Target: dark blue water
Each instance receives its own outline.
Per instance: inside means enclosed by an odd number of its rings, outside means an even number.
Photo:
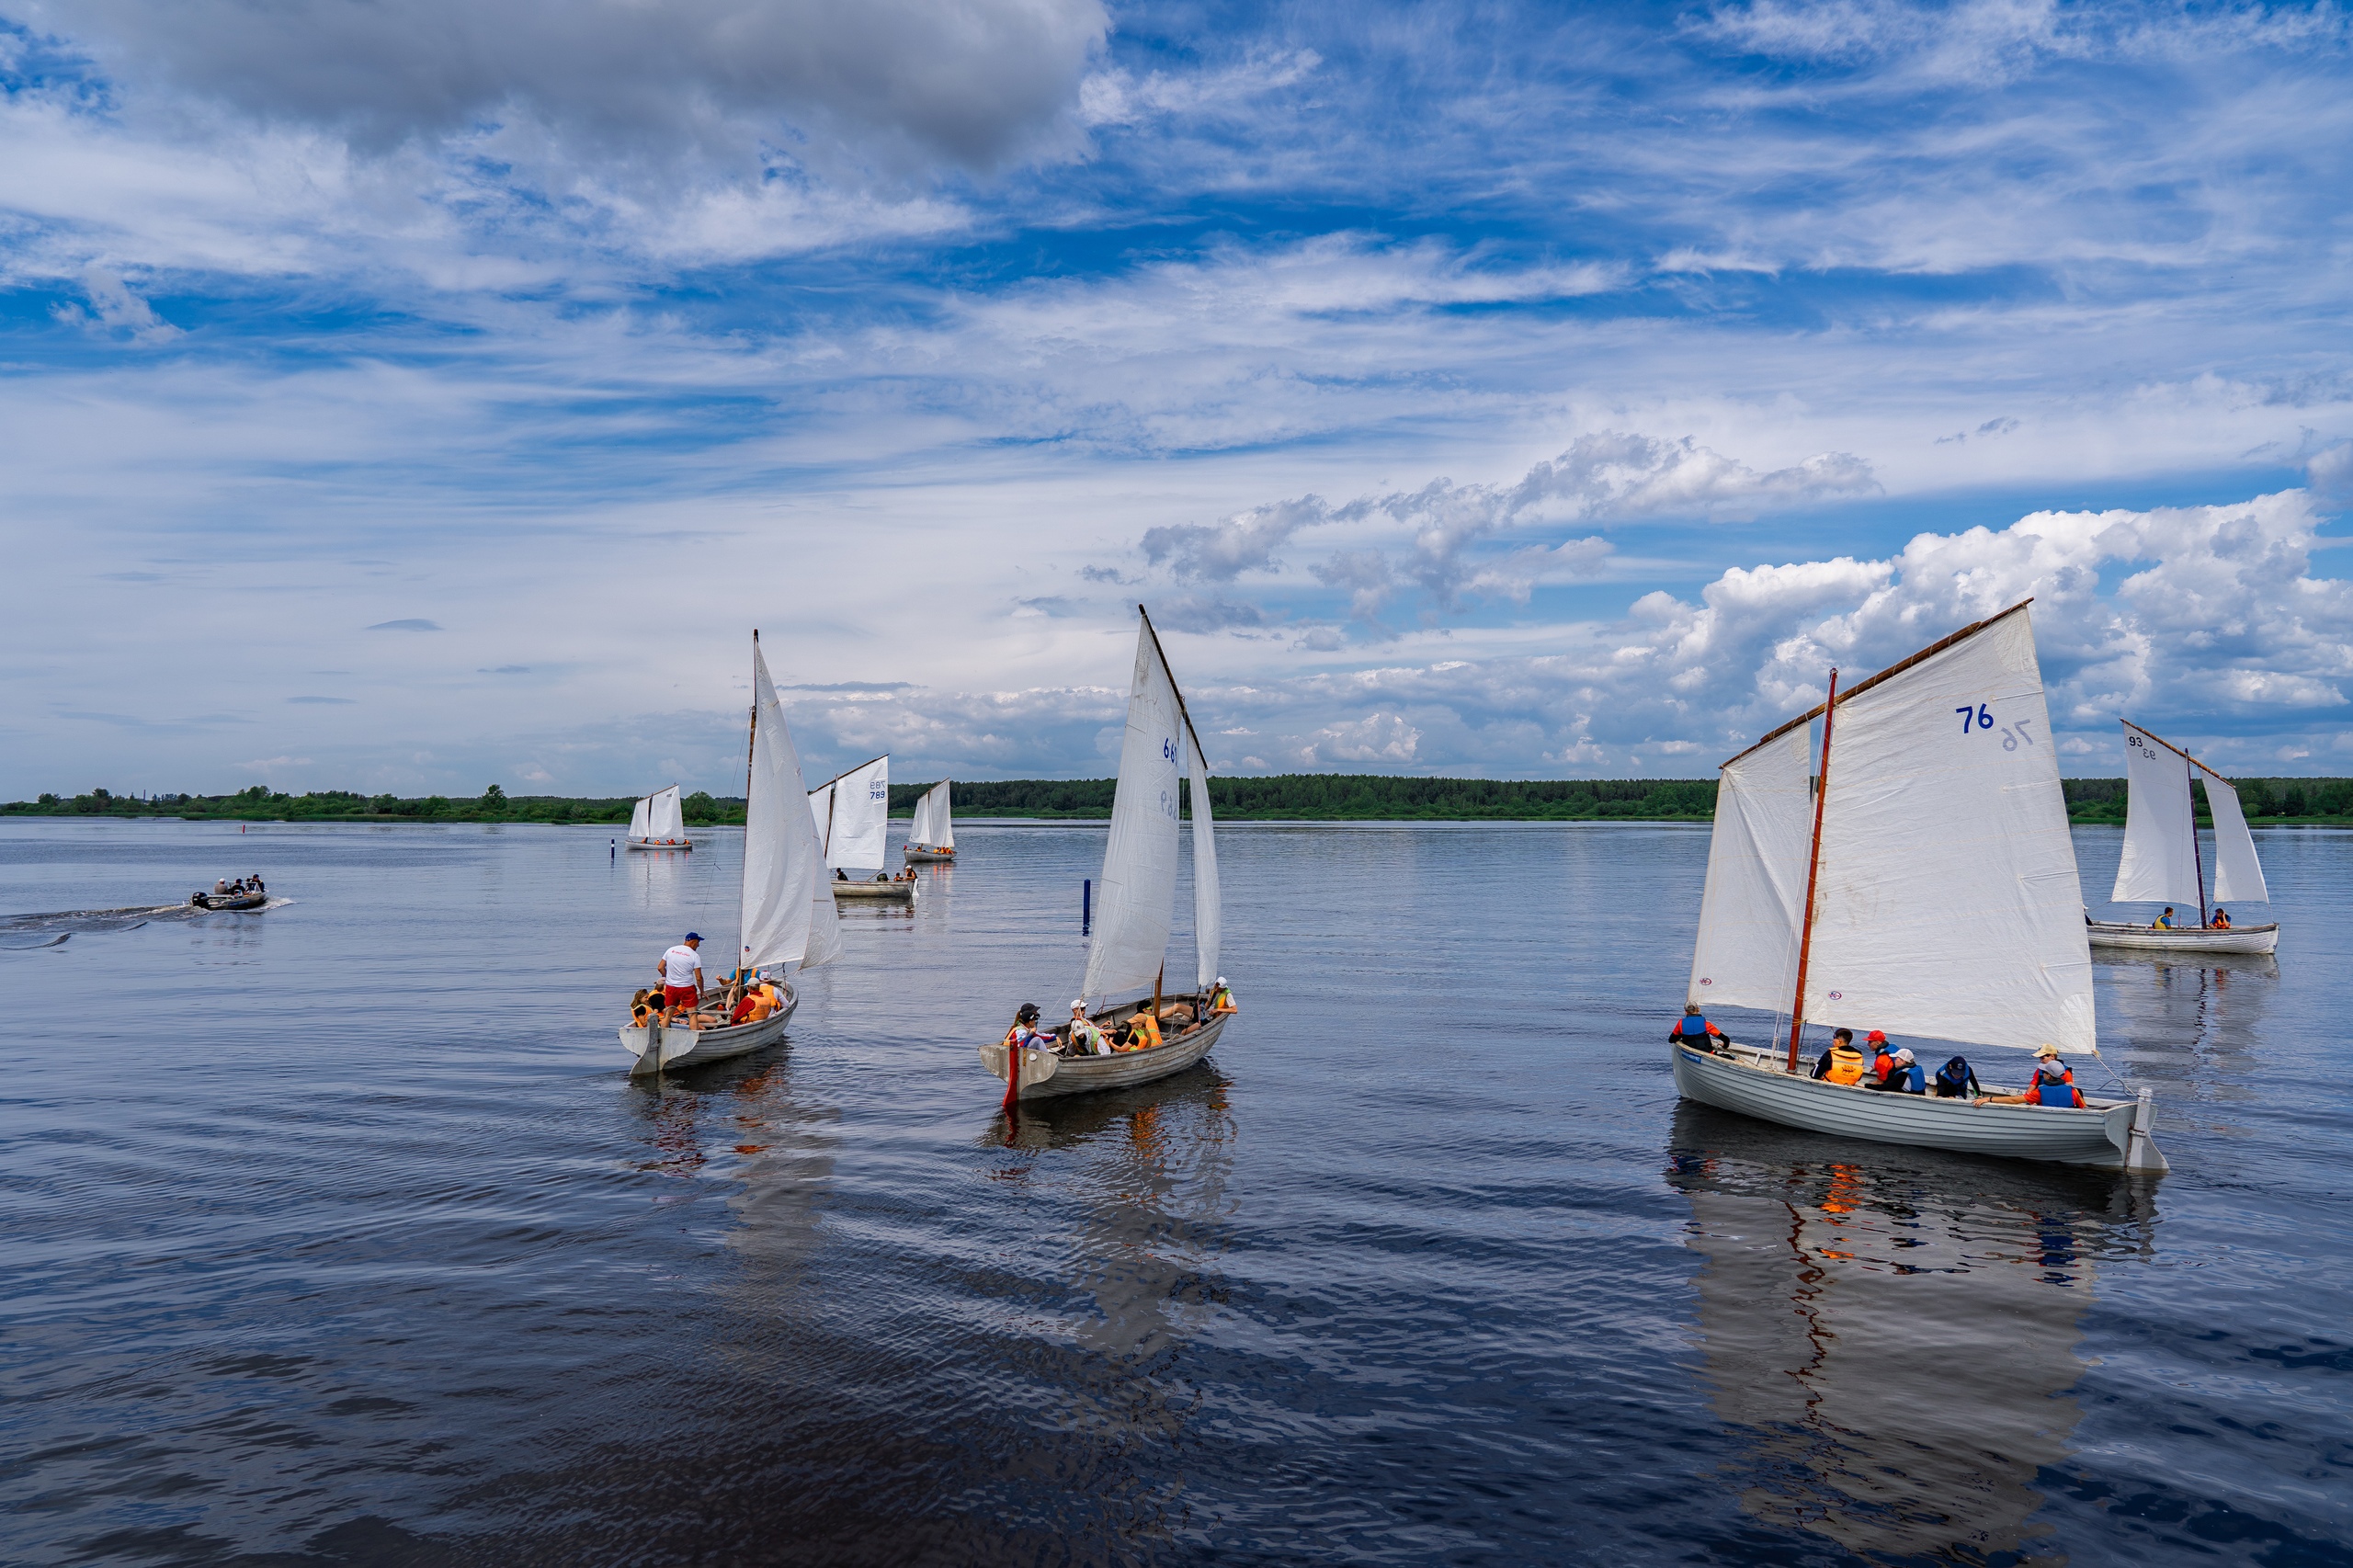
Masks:
[[[1237,1021],[1202,1068],[1142,1091],[1044,1108],[1009,1134],[974,1051],[1023,1000],[1066,1003],[1082,962],[1077,886],[1100,858],[1099,827],[970,825],[915,912],[851,911],[843,964],[812,975],[785,1048],[649,1087],[623,1076],[619,1006],[688,925],[732,942],[733,846],[612,862],[606,833],[551,828],[310,828],[19,822],[0,826],[0,912],[103,911],[171,904],[216,875],[260,868],[290,903],[259,915],[89,915],[0,925],[0,975],[18,1000],[1,1055],[0,1558],[21,1563],[2166,1562],[2353,1562],[2353,1291],[2348,1291],[2345,990],[2353,835],[2259,835],[2287,936],[2278,965],[2102,964],[2103,1050],[2125,1082],[2154,1085],[2173,1173],[2159,1183],[1827,1140],[1677,1104],[1660,1038],[1682,996],[1707,836],[1666,827],[1240,825],[1221,835]],[[2107,886],[2116,836],[2084,832],[2086,885]]]

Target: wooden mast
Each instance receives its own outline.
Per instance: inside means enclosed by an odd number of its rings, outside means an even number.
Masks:
[[[1820,763],[1815,785],[1816,807],[1809,860],[1809,870],[1787,1058],[1787,1070],[1793,1075],[1798,1067],[1812,926],[1813,921],[1821,844],[1837,693],[1837,671],[1834,666],[1830,673],[1828,695],[1822,709],[1824,729]]]
[[[756,627],[753,633],[755,651],[754,687],[747,734],[745,814],[745,840],[746,860],[745,870],[748,872],[748,837],[752,816],[752,794],[756,763],[757,710],[756,677],[757,674],[759,632]],[[742,901],[739,888],[739,960],[736,978],[741,979],[749,969],[745,960],[748,953],[748,946],[741,940],[744,936]]]

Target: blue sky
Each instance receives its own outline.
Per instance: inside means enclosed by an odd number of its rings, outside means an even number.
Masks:
[[[2031,593],[2055,717],[2080,772],[2117,772],[2124,713],[2242,772],[2353,772],[2353,599],[2341,578],[2353,460],[2347,318],[2353,23],[2331,7],[1964,5],[1106,6],[1095,1],[421,0],[396,9],[338,0],[0,0],[0,509],[18,589],[0,657],[0,791],[347,787],[407,793],[729,787],[756,624],[815,769],[890,749],[901,778],[1108,772],[1137,599],[1152,604],[1218,767],[1561,776],[1698,774],[1811,699],[1834,662],[1851,677]]]

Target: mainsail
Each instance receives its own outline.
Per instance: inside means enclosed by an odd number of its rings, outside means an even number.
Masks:
[[[841,951],[838,921],[814,824],[798,802],[806,798],[800,760],[755,633],[753,732],[747,790],[745,854],[741,903],[741,964],[751,969],[800,963],[805,969],[833,960]]]
[[[918,799],[907,838],[910,844],[937,848],[952,848],[954,844],[950,801],[950,781],[943,780]]]
[[[1172,926],[1178,855],[1181,775],[1188,766],[1202,784],[1195,797],[1196,915],[1205,975],[1212,980],[1219,936],[1213,834],[1207,805],[1206,765],[1147,615],[1141,625],[1118,780],[1082,995],[1092,1000],[1153,988],[1161,976]],[[1199,922],[1204,897],[1211,915],[1205,927]],[[1208,889],[1203,894],[1201,876],[1206,866]]]
[[[824,862],[828,868],[877,869],[885,865],[888,809],[888,758],[885,755],[844,773],[807,794],[813,821],[823,848]]]
[[[1812,739],[1808,722],[1802,720],[1722,767],[1699,925],[1687,1000],[1703,1006],[1733,1006],[1772,1012],[1785,1011],[1792,998],[1812,827]]]
[[[2198,864],[2189,761],[2181,752],[2127,721],[2123,723],[2128,771],[2128,806],[2125,836],[2112,898],[2116,902],[2169,903],[2204,909],[2202,881]]]
[[[2125,839],[2112,898],[2117,902],[2163,902],[2206,910],[2191,790],[2193,774],[2203,774],[2207,800],[2213,818],[2216,856],[2213,881],[2213,902],[2268,902],[2268,889],[2234,785],[2179,748],[2128,721],[2124,724],[2128,767],[2128,809]]]
[[[2089,954],[2075,865],[2029,615],[2023,604],[1959,633],[1839,695],[1820,810],[1817,884],[1810,921],[1803,906],[1807,846],[1790,825],[1804,811],[1805,720],[1797,721],[1725,769],[1693,977],[1693,998],[1779,1010],[1793,1000],[1806,1021],[1979,1044],[2091,1051],[2096,1031]],[[1793,971],[1805,956],[1805,992],[1797,997]]]

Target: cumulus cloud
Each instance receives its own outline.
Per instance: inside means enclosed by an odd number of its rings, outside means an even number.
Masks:
[[[159,317],[151,305],[113,271],[95,265],[84,268],[80,278],[88,304],[87,309],[69,302],[58,305],[52,312],[58,320],[142,344],[159,344],[181,335],[181,330]]]

